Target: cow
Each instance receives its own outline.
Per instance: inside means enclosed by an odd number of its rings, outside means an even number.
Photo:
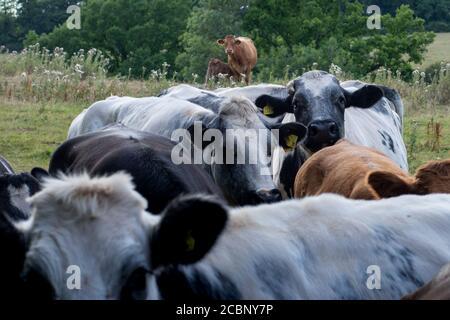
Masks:
[[[205,87],[207,86],[209,81],[218,81],[218,80],[221,74],[225,79],[236,79],[234,80],[240,79],[240,75],[233,70],[228,64],[224,62],[219,59],[214,58],[209,60],[207,72],[205,78]]]
[[[437,275],[428,283],[413,293],[407,295],[402,298],[402,300],[450,300],[450,264],[445,265]]]
[[[29,239],[24,270],[25,282],[31,287],[38,285],[42,288],[43,296],[61,299],[165,299],[174,301],[217,299],[246,300],[287,299],[398,299],[429,281],[450,259],[450,195],[405,196],[377,201],[357,201],[330,194],[272,204],[230,209],[211,197],[196,195],[185,196],[172,201],[160,216],[151,215],[144,211],[146,207],[145,199],[133,189],[132,178],[124,173],[118,173],[109,177],[91,178],[87,174],[46,180],[43,190],[32,197],[33,219],[22,231]],[[81,290],[70,290],[67,285],[67,268],[73,264],[81,269]],[[379,270],[382,274],[380,286],[375,284],[368,270]]]
[[[194,144],[194,158],[200,153],[200,161],[205,167],[230,203],[240,205],[253,204],[263,202],[272,202],[281,200],[281,195],[271,179],[269,164],[266,153],[267,143],[261,136],[267,136],[268,128],[258,119],[256,107],[248,100],[241,98],[234,98],[228,99],[221,104],[217,113],[190,102],[170,97],[152,97],[146,98],[114,97],[103,101],[96,102],[84,112],[81,118],[77,117],[69,130],[69,138],[82,134],[96,131],[105,126],[115,123],[120,123],[137,130],[158,134],[177,141],[182,140],[180,144],[190,140],[181,138],[181,132],[193,138],[197,132],[202,143],[191,143],[189,150]],[[288,148],[293,147],[294,141],[301,141],[306,133],[306,128],[300,124],[291,123],[275,127],[279,130],[278,140],[273,142]],[[218,146],[219,150],[211,150],[211,145]],[[257,159],[253,163],[249,161],[252,157]],[[212,142],[216,138],[215,143],[207,143],[207,139]],[[213,135],[207,138],[201,139],[208,135]]]
[[[88,172],[92,176],[101,176],[121,171],[125,171],[131,175],[137,191],[145,198],[148,204],[147,210],[154,214],[158,214],[166,207],[168,203],[179,195],[193,193],[214,194],[220,198],[224,196],[211,178],[200,165],[190,164],[174,164],[171,158],[172,151],[177,144],[165,137],[130,129],[122,125],[114,125],[93,133],[82,135],[66,141],[53,153],[49,167],[49,172],[53,177],[61,173],[68,174]]]
[[[18,221],[27,219],[30,215],[31,211],[26,199],[35,193],[40,190],[40,182],[45,175],[45,171],[40,168],[35,168],[30,172],[16,173],[11,165],[4,157],[0,156],[0,213],[4,214],[13,221]]]
[[[23,282],[21,278],[21,273],[25,257],[26,238],[19,230],[20,223],[28,220],[31,215],[31,209],[26,200],[40,190],[41,169],[37,168],[31,170],[33,174],[27,173],[16,174],[7,160],[2,157],[0,157],[0,192],[0,251],[2,254],[2,261],[0,264],[0,299],[21,299],[24,297],[23,290]]]
[[[323,148],[332,145],[344,137],[356,144],[373,148],[385,154],[398,164],[403,170],[408,171],[407,152],[402,136],[402,120],[395,110],[403,113],[403,105],[400,97],[396,91],[379,85],[366,84],[356,81],[340,84],[335,77],[325,71],[311,71],[290,82],[285,89],[278,89],[275,94],[270,93],[264,94],[260,91],[255,101],[256,106],[266,115],[272,117],[279,117],[284,115],[283,124],[296,121],[309,126],[307,138],[304,143],[296,146],[296,150],[288,152],[278,148],[274,151],[274,158],[272,162],[274,182],[282,191],[284,197],[292,197],[295,177],[302,163],[314,153]],[[227,91],[221,89],[219,94]],[[229,89],[230,95],[233,90]]]
[[[296,198],[300,198],[327,193],[336,193],[354,199],[376,200],[382,198],[395,197],[405,194],[414,194],[423,195],[431,193],[450,193],[450,160],[440,161],[432,161],[420,167],[414,178],[398,167],[390,158],[374,149],[356,145],[344,139],[333,146],[325,148],[311,156],[302,166],[298,172],[295,181],[294,193]]]
[[[255,66],[257,62],[257,50],[253,42],[250,38],[244,37],[236,37],[233,35],[228,35],[223,39],[217,40],[217,44],[224,47],[226,53],[228,58],[228,65],[236,74],[245,76],[245,81],[247,85],[251,82],[252,70]],[[240,77],[239,75],[238,81],[240,81]]]

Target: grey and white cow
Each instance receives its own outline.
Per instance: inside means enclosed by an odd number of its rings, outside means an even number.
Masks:
[[[211,152],[210,159],[205,165],[206,169],[231,203],[240,205],[279,201],[282,197],[271,178],[270,162],[265,152],[267,145],[267,139],[248,139],[247,133],[252,132],[262,136],[270,134],[266,126],[259,120],[256,107],[247,99],[241,98],[232,98],[222,102],[216,113],[191,102],[170,97],[153,97],[147,98],[113,97],[106,100],[97,102],[90,107],[74,120],[69,130],[69,138],[98,130],[103,127],[115,123],[120,123],[134,129],[161,135],[172,139],[174,134],[180,129],[193,133],[197,122],[201,124],[200,129],[204,131],[208,130],[211,134],[221,134],[223,141],[219,151]],[[290,144],[289,137],[294,135],[301,140],[306,133],[306,128],[299,124],[293,123],[284,125],[278,125],[279,135],[279,140],[273,142],[284,146]],[[208,149],[208,143],[194,144],[196,148]],[[249,162],[251,156],[256,156],[258,161]],[[228,135],[231,129],[237,134]],[[208,141],[215,137],[211,136]]]
[[[194,299],[398,299],[429,281],[450,259],[450,195],[407,196],[377,201],[354,201],[335,195],[327,195],[269,205],[229,209],[213,199],[202,196],[192,196],[181,198],[169,204],[161,216],[154,216],[144,211],[146,201],[134,190],[129,176],[119,173],[110,177],[90,178],[86,175],[47,180],[43,191],[32,197],[33,220],[23,232],[29,239],[24,272],[28,286],[47,288],[48,296],[63,299],[103,299],[136,298],[185,300]],[[81,290],[70,290],[67,286],[67,267],[76,265],[80,270]]]

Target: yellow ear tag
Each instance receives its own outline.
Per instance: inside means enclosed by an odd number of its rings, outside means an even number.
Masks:
[[[274,114],[274,110],[273,109],[270,105],[266,105],[263,109],[263,114],[267,116]]]
[[[190,230],[187,235],[186,238],[187,252],[193,251],[195,247],[195,239],[192,235],[192,230]]]
[[[285,149],[289,150],[289,151],[294,149],[296,146],[298,140],[298,136],[294,135],[290,135],[285,139],[285,143],[287,147]]]

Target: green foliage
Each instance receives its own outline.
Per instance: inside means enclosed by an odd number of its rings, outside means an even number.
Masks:
[[[0,12],[0,45],[6,46],[9,50],[17,50],[21,47],[17,41],[19,31],[19,27],[17,23],[16,18],[9,14],[8,13]]]
[[[160,66],[165,62],[173,65],[177,54],[181,49],[179,45],[178,38],[185,28],[187,18],[191,9],[191,1],[180,0],[92,0],[86,2],[81,9],[81,30],[70,30],[64,25],[59,26],[52,33],[42,36],[39,40],[40,44],[49,48],[62,47],[70,53],[75,52],[79,49],[97,48],[108,54],[112,62],[110,71],[123,74],[131,74],[135,76],[142,76],[144,67],[147,72]]]
[[[176,65],[185,79],[190,79],[196,75],[205,75],[209,58],[219,58],[226,62],[226,56],[221,47],[216,44],[216,40],[224,37],[225,35],[230,34],[245,36],[246,34],[242,32],[242,18],[248,1],[244,0],[200,0],[197,5],[193,10],[187,22],[186,32],[183,33],[180,38],[183,50],[177,58]]]
[[[420,63],[428,45],[433,41],[433,34],[424,31],[424,21],[419,18],[415,18],[413,12],[406,6],[401,6],[394,17],[388,14],[381,17],[382,30],[368,30],[367,25],[368,17],[365,13],[364,8],[360,3],[351,1],[307,0],[302,1],[284,0],[280,6],[278,0],[254,0],[244,20],[244,26],[255,40],[261,58],[258,65],[258,69],[261,73],[260,79],[269,76],[282,77],[286,72],[285,67],[281,66],[283,61],[296,73],[309,68],[314,64],[317,68],[327,70],[332,63],[339,65],[342,69],[356,77],[360,77],[374,71],[383,66],[409,77],[412,71],[411,63]]]
[[[66,11],[70,5],[76,5],[80,0],[17,0],[18,6],[18,17],[17,19],[24,34],[26,34],[30,31],[33,31],[37,34],[41,34],[51,32],[55,26],[59,25],[66,21],[69,16]]]
[[[404,5],[409,5],[414,12],[416,16],[423,18],[426,22],[425,26],[427,30],[438,32],[450,32],[450,0],[361,0],[359,1],[366,5],[379,5],[383,13],[389,13],[394,14],[399,6]]]

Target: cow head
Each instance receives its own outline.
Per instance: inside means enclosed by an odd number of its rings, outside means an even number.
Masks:
[[[35,289],[36,298],[77,299],[103,300],[108,299],[133,299],[160,298],[157,289],[153,290],[158,273],[165,268],[175,265],[189,265],[201,260],[211,249],[226,226],[228,215],[227,209],[214,199],[200,196],[189,196],[172,202],[159,217],[145,212],[146,202],[134,189],[131,177],[123,173],[118,173],[109,177],[91,178],[86,175],[49,179],[45,182],[43,190],[30,199],[33,209],[33,220],[27,228],[29,243],[23,274],[26,287]]]
[[[241,44],[241,41],[233,35],[228,35],[223,39],[221,39],[217,40],[217,44],[224,47],[226,55],[233,55],[237,49],[235,48]]]
[[[146,200],[133,189],[132,178],[123,172],[110,177],[90,178],[86,175],[46,180],[42,191],[33,196],[30,200],[33,210],[33,218],[27,231],[29,242],[29,247],[23,270],[23,278],[28,292],[36,298],[75,299],[93,299],[146,298],[147,251],[148,236],[143,219],[143,214],[149,219],[153,218],[144,211],[147,205]]]
[[[268,156],[268,142],[276,145],[280,145],[287,149],[292,149],[303,140],[307,130],[304,126],[298,123],[274,124],[270,129],[278,129],[278,141],[271,133],[272,131],[261,122],[256,109],[249,99],[233,97],[225,101],[221,106],[219,112],[200,124],[200,129],[196,123],[189,130],[193,138],[200,130],[204,143],[196,147],[202,149],[211,164],[209,169],[214,180],[221,188],[227,199],[234,204],[242,205],[277,202],[281,200],[281,193],[276,187],[271,177],[270,160]]]
[[[332,75],[323,71],[311,71],[294,80],[288,85],[286,95],[284,98],[266,95],[260,96],[255,102],[258,108],[262,110],[264,114],[272,117],[287,113],[293,113],[297,121],[308,127],[308,135],[304,145],[311,151],[315,152],[325,147],[333,145],[339,140],[345,136],[344,121],[344,115],[345,109],[349,107],[368,108],[377,102],[383,96],[383,92],[376,86],[370,85],[366,85],[352,93],[349,92],[340,86],[339,81]]]
[[[390,172],[384,171],[375,171],[368,174],[367,179],[367,183],[372,189],[374,193],[378,195],[379,198],[387,198],[400,196],[406,194],[414,194],[423,195],[433,193],[450,193],[450,160],[446,160],[444,161],[432,161],[420,167],[417,171],[414,180],[413,178],[407,179]]]

